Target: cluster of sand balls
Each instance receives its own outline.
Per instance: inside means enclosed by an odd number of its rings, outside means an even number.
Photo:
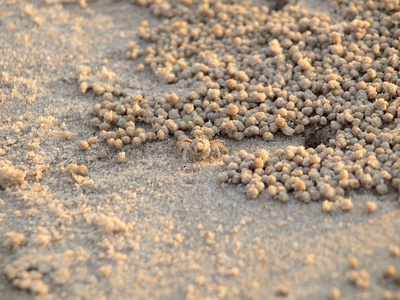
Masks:
[[[289,201],[289,193],[292,193],[295,198],[304,202],[317,201],[323,200],[323,209],[328,212],[338,207],[345,211],[351,210],[353,205],[350,199],[344,197],[346,190],[363,188],[369,189],[374,187],[380,195],[388,192],[389,187],[387,183],[389,181],[398,188],[399,180],[392,179],[394,172],[387,167],[381,166],[376,154],[372,153],[364,157],[365,151],[356,149],[361,148],[360,143],[356,145],[352,154],[336,149],[321,144],[315,148],[295,147],[295,146],[277,150],[276,153],[271,153],[264,149],[257,150],[253,155],[242,150],[236,155],[224,157],[223,161],[228,170],[220,173],[218,177],[221,182],[229,182],[245,185],[248,198],[256,198],[262,191],[266,190],[266,195],[270,198],[285,202]],[[376,203],[368,202],[365,209],[369,212],[374,212],[376,208]]]
[[[41,255],[33,255],[22,258],[4,266],[4,272],[6,276],[16,288],[28,291],[37,296],[42,297],[48,295],[49,291],[49,287],[48,283],[50,282],[58,286],[61,286],[65,284],[71,279],[70,262],[65,262],[74,254],[70,249],[62,253],[51,254],[47,256]]]
[[[293,191],[296,198],[303,201],[324,200],[324,210],[329,211],[336,205],[345,210],[353,208],[350,199],[343,198],[347,189],[374,189],[380,194],[386,194],[392,187],[400,191],[400,131],[400,79],[399,75],[400,65],[398,50],[400,46],[400,6],[398,0],[366,1],[329,1],[330,14],[313,14],[300,6],[287,5],[278,11],[252,5],[250,1],[132,0],[134,4],[149,7],[154,14],[163,19],[162,23],[152,29],[145,20],[138,29],[137,35],[152,44],[143,51],[134,43],[129,44],[127,58],[142,59],[145,66],[153,71],[163,83],[185,85],[190,92],[186,95],[171,94],[154,97],[126,92],[116,82],[107,86],[91,84],[85,76],[81,76],[81,92],[93,87],[95,94],[103,95],[103,101],[94,106],[92,125],[100,130],[100,138],[107,141],[110,147],[120,150],[126,145],[132,144],[137,147],[148,141],[163,140],[172,134],[180,140],[188,135],[213,137],[217,135],[224,135],[237,140],[258,135],[268,142],[279,132],[287,136],[313,134],[314,140],[303,147],[292,147],[272,153],[262,150],[249,154],[243,151],[224,160],[228,170],[219,175],[220,181],[245,184],[249,198],[255,197],[265,189],[268,196],[286,202]],[[111,80],[115,74],[104,71],[104,76]]]
[[[21,170],[20,170],[12,165],[11,162],[4,160],[6,161],[0,161],[0,190],[4,190],[12,186],[17,186],[22,184],[25,182],[26,172]]]

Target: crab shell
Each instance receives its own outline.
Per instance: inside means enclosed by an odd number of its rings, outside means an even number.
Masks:
[[[195,152],[200,153],[204,152],[205,150],[210,148],[210,143],[208,139],[202,138],[201,140],[197,140],[193,141],[192,146],[192,148]]]

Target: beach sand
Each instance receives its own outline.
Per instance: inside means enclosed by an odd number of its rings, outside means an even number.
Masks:
[[[89,66],[93,74],[104,73],[105,66],[135,92],[155,96],[169,93],[188,94],[188,87],[173,83],[162,83],[148,67],[142,72],[135,71],[145,58],[126,60],[127,43],[134,41],[144,49],[152,43],[138,39],[135,31],[145,19],[153,27],[163,22],[147,9],[124,1],[34,1],[2,0],[0,7],[0,299],[338,299],[400,299],[400,223],[399,194],[393,190],[382,196],[371,190],[348,191],[346,195],[354,206],[350,211],[322,212],[321,201],[301,202],[291,197],[287,203],[271,200],[265,192],[250,201],[243,186],[219,182],[218,175],[225,167],[215,153],[203,161],[192,156],[185,162],[177,149],[177,139],[171,135],[164,140],[147,142],[138,148],[130,145],[124,147],[125,161],[117,164],[117,151],[100,140],[86,151],[79,150],[80,143],[100,134],[91,124],[93,105],[102,101],[91,89],[82,95],[80,90],[82,66]],[[250,153],[262,147],[273,153],[279,148],[304,145],[304,136],[276,134],[273,141],[268,142],[259,137],[246,137],[239,141],[223,135],[218,136],[232,155],[244,149]],[[368,201],[374,202],[378,209],[367,212],[366,207]],[[301,5],[311,5],[308,1],[301,1]],[[99,152],[107,154],[100,160]],[[256,1],[258,5],[271,3]]]

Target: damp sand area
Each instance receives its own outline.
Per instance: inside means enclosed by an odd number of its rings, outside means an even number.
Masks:
[[[0,299],[304,299],[400,299],[400,2],[396,0],[363,1],[343,0],[326,1],[318,0],[257,1],[217,0],[42,0],[38,1],[2,0],[0,8]]]

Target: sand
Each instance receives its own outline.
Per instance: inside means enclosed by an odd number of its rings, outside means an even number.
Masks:
[[[104,66],[114,72],[136,91],[153,95],[186,92],[181,86],[160,83],[150,70],[135,72],[141,61],[124,59],[128,42],[133,41],[144,47],[148,44],[139,40],[135,33],[143,19],[154,25],[161,23],[148,9],[135,6],[126,1],[92,1],[77,3],[70,1],[34,1],[3,0],[0,6],[0,187],[0,299],[400,299],[399,278],[386,272],[391,265],[400,273],[400,214],[398,194],[393,191],[382,197],[370,191],[352,191],[348,195],[355,207],[349,212],[324,213],[318,201],[307,204],[292,200],[285,204],[271,200],[263,194],[254,200],[248,200],[242,186],[220,183],[217,178],[223,167],[221,160],[214,156],[203,161],[194,159],[185,162],[177,151],[175,138],[150,142],[139,148],[125,147],[126,156],[123,163],[116,164],[117,151],[100,142],[87,151],[78,150],[80,142],[98,134],[90,125],[92,107],[100,98],[91,91],[81,95],[79,88],[79,66],[87,65],[97,74]],[[271,151],[291,145],[303,145],[302,137],[286,137],[278,134],[272,142],[266,142],[260,138],[246,138],[240,141],[221,137],[231,154],[243,149],[250,152],[262,147]],[[69,164],[86,165],[89,174],[84,176],[68,171]],[[370,214],[364,209],[368,201],[376,202],[377,210]],[[300,1],[312,9],[321,2]],[[104,149],[108,156],[99,160],[98,153]]]

